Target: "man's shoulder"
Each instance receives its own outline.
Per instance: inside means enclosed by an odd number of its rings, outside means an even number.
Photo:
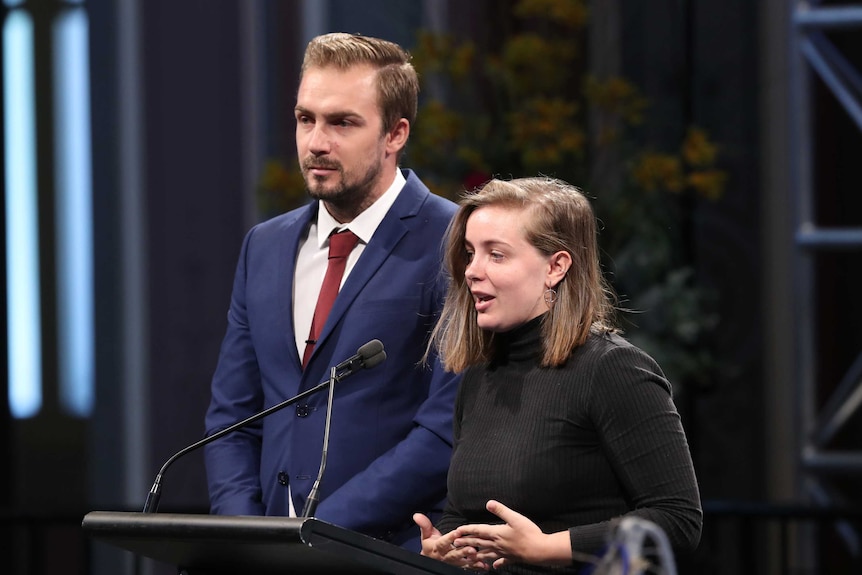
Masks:
[[[249,232],[259,232],[276,233],[290,228],[296,225],[303,225],[311,220],[316,202],[312,202],[299,207],[264,220],[254,225]]]
[[[433,212],[449,218],[454,214],[457,209],[457,205],[449,199],[433,194],[416,173],[408,169],[404,169],[403,172],[407,180],[402,193],[406,192],[405,195],[415,197],[420,203],[420,209]]]

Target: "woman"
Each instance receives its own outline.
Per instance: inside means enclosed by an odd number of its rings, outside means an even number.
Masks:
[[[652,358],[622,338],[612,324],[613,299],[600,271],[595,217],[588,200],[574,186],[546,177],[507,181],[493,180],[462,201],[448,232],[446,263],[451,276],[447,300],[431,340],[449,371],[465,371],[456,405],[453,454],[448,477],[449,504],[436,528],[421,513],[413,516],[422,533],[423,554],[465,568],[527,573],[578,569],[580,559],[601,553],[614,520],[629,514],[658,524],[676,550],[692,550],[699,541],[702,519],[698,489],[686,438],[671,396],[671,387]]]

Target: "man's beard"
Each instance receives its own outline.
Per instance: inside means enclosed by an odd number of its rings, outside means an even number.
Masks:
[[[302,173],[308,193],[312,198],[325,201],[337,205],[343,205],[363,203],[368,196],[374,184],[379,178],[381,171],[381,163],[379,158],[371,164],[367,166],[365,172],[358,178],[353,178],[353,182],[347,180],[351,175],[346,173],[339,162],[323,158],[308,158],[302,162]],[[324,182],[318,182],[314,176],[309,176],[308,171],[315,167],[336,170],[338,174],[334,187],[325,187]]]

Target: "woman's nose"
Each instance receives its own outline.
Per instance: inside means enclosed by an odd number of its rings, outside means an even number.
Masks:
[[[479,279],[481,270],[477,264],[475,256],[468,264],[465,270],[465,276],[467,280],[472,281]]]

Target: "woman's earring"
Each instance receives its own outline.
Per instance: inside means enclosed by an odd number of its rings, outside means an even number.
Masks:
[[[544,293],[544,301],[549,307],[557,301],[557,291],[551,288],[547,288]]]

